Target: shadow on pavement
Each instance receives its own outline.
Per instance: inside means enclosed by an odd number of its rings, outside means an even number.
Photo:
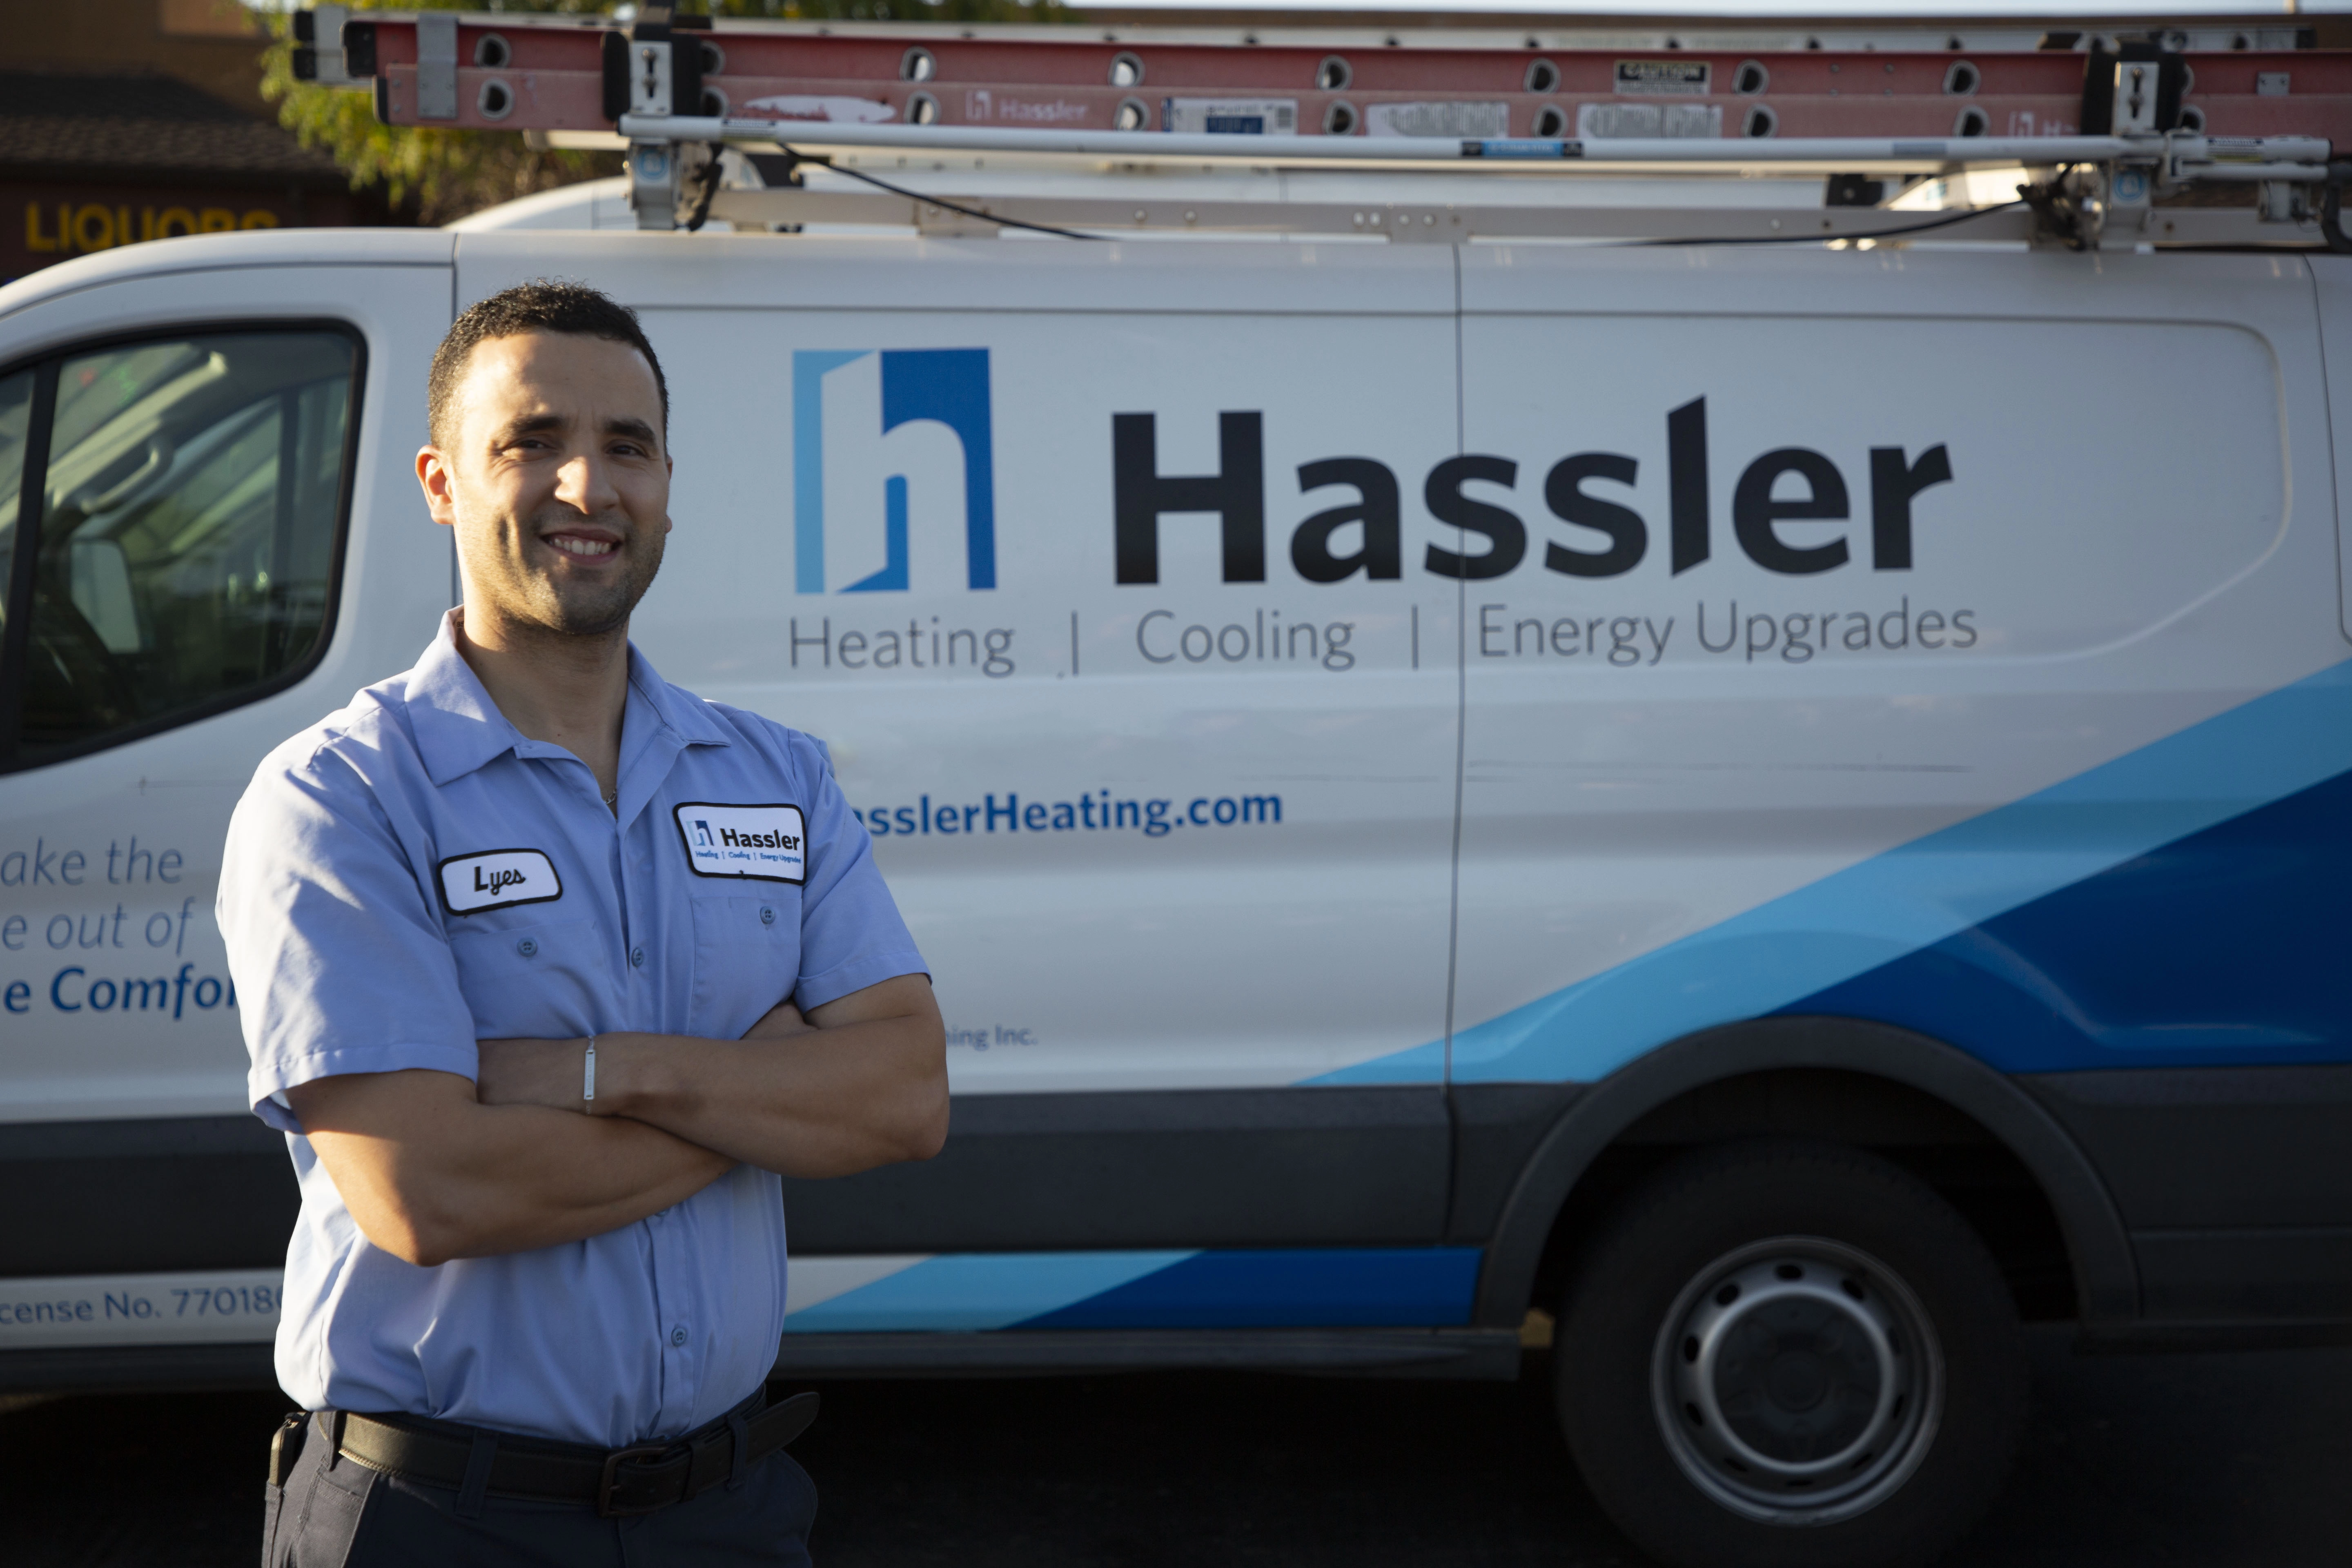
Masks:
[[[795,1447],[825,1498],[814,1545],[824,1568],[1151,1568],[1213,1563],[1239,1568],[1476,1564],[1502,1568],[1638,1568],[1643,1560],[1605,1521],[1571,1473],[1549,1411],[1547,1366],[1535,1357],[1517,1385],[1347,1381],[1226,1374],[828,1384],[824,1416]],[[1951,1568],[2339,1568],[2352,1558],[2351,1349],[2168,1356],[2076,1357],[2063,1331],[2033,1334],[2036,1409],[2019,1474],[1990,1520],[1944,1562]],[[13,1568],[247,1568],[257,1553],[264,1448],[286,1402],[273,1392],[71,1398],[0,1412],[0,1474],[7,1478],[4,1554]]]

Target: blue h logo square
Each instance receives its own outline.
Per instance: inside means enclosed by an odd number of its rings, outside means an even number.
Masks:
[[[797,350],[793,355],[794,557],[796,592],[825,593],[825,450],[824,380],[830,374],[879,353],[878,437],[913,422],[932,421],[954,436],[961,448],[964,499],[964,536],[968,587],[976,590],[996,586],[993,529],[992,447],[988,352],[985,348],[868,351]],[[839,592],[906,591],[910,585],[908,478],[898,472],[883,479],[883,566]]]

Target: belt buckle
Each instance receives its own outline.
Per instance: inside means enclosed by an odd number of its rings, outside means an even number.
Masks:
[[[640,1506],[625,1506],[615,1502],[614,1493],[619,1479],[618,1468],[625,1463],[635,1461],[648,1462],[657,1460],[669,1452],[671,1445],[656,1444],[636,1446],[612,1451],[604,1458],[595,1500],[596,1511],[599,1518],[628,1517],[657,1511],[667,1504],[666,1500]]]

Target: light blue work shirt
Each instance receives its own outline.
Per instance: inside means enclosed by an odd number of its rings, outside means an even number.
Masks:
[[[406,1413],[607,1447],[676,1436],[721,1415],[753,1392],[773,1365],[785,1317],[786,1237],[779,1177],[744,1165],[662,1214],[579,1242],[423,1268],[374,1247],[361,1232],[280,1093],[317,1077],[424,1068],[475,1077],[478,1039],[637,1031],[734,1039],[788,995],[804,1011],[924,965],[873,862],[867,835],[844,801],[821,743],[777,723],[668,686],[632,647],[614,814],[586,765],[563,748],[526,739],[499,711],[454,645],[455,611],[418,663],[276,749],[262,763],[234,815],[224,858],[217,911],[241,1002],[255,1111],[287,1134],[303,1199],[288,1260],[275,1363],[284,1390],[305,1407]]]

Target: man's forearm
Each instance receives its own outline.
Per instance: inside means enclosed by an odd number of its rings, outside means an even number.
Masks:
[[[927,982],[919,975],[887,982],[817,1010],[814,1028],[782,1005],[740,1042],[631,1032],[598,1036],[595,1101],[580,1099],[583,1041],[481,1041],[481,1099],[488,1105],[532,1105],[591,1111],[596,1119],[631,1118],[759,1168],[801,1177],[841,1176],[894,1162],[929,1158],[945,1137],[947,1111],[943,1032]]]
[[[538,1106],[479,1104],[471,1083],[455,1075],[417,1071],[329,1079],[300,1086],[289,1095],[309,1137],[363,1233],[378,1246],[418,1265],[529,1250],[594,1236],[626,1226],[680,1202],[731,1169],[738,1161],[638,1121],[592,1117]]]
[[[597,1111],[636,1120],[761,1168],[800,1177],[837,1176],[936,1152],[935,1111],[941,1091],[921,1070],[921,1058],[932,1048],[919,1021],[892,1018],[774,1038],[724,1041],[652,1036],[600,1037]]]
[[[583,1117],[539,1107],[476,1107],[496,1130],[469,1146],[467,1158],[444,1173],[450,1257],[492,1256],[573,1241],[625,1226],[681,1202],[735,1167],[738,1160],[640,1121]]]

